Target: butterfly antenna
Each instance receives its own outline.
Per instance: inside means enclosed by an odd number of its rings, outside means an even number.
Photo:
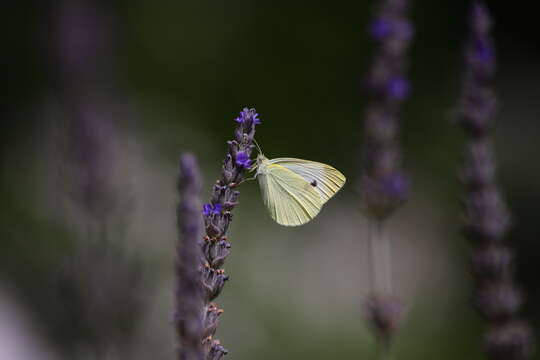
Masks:
[[[263,153],[259,145],[255,139],[255,137],[253,140],[260,154],[262,155]]]

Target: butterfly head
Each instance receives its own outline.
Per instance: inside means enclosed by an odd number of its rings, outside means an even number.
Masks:
[[[257,166],[258,166],[263,163],[269,160],[261,153],[260,152],[257,156],[256,161]]]
[[[259,154],[258,154],[254,164],[253,166],[253,170],[257,169],[257,173],[259,173],[263,171],[268,163],[269,160],[261,153]]]
[[[269,160],[263,154],[261,148],[255,139],[253,139],[255,145],[259,153],[256,158],[255,163],[252,168],[252,170],[258,169],[257,170],[257,174],[258,173],[262,172],[268,163]]]

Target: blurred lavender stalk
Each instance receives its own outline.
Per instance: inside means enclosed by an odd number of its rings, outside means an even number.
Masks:
[[[495,158],[492,142],[493,121],[496,109],[496,100],[493,87],[495,68],[495,52],[491,32],[492,23],[488,10],[482,1],[474,1],[471,7],[470,16],[470,34],[466,49],[466,67],[459,109],[458,122],[463,129],[466,137],[464,160],[461,178],[466,190],[464,205],[466,217],[464,231],[465,236],[472,246],[471,269],[475,284],[473,300],[477,310],[487,323],[484,338],[484,350],[489,360],[519,360],[528,358],[531,349],[532,335],[528,324],[518,316],[522,303],[522,296],[513,279],[513,254],[505,238],[510,226],[510,215],[495,179]]]
[[[175,316],[176,328],[179,341],[178,360],[205,360],[205,355],[202,348],[203,330],[203,291],[201,281],[202,255],[200,240],[202,236],[202,220],[200,196],[201,186],[200,175],[195,156],[188,154],[183,154],[180,159],[178,188],[180,199],[177,210],[177,223],[180,237],[177,246],[176,274],[177,278],[176,299],[176,312]]]
[[[393,335],[398,326],[402,310],[402,305],[393,294],[393,287],[391,277],[391,258],[390,239],[385,235],[383,227],[385,221],[406,199],[408,191],[408,181],[401,168],[401,157],[398,137],[399,129],[399,112],[402,102],[407,98],[410,88],[406,75],[408,49],[413,36],[413,28],[408,18],[409,5],[407,0],[381,0],[374,18],[369,27],[369,34],[377,44],[376,50],[367,83],[370,99],[364,121],[364,141],[362,169],[362,176],[360,182],[360,196],[362,208],[369,221],[370,266],[372,273],[372,286],[371,293],[366,302],[367,318],[371,327],[381,344],[381,357],[386,356]]]
[[[112,178],[118,140],[117,131],[113,119],[115,110],[110,104],[111,100],[104,98],[105,90],[115,79],[110,73],[113,55],[111,47],[112,22],[105,9],[94,0],[61,0],[51,7],[52,35],[50,50],[50,60],[55,76],[55,90],[66,119],[63,127],[65,140],[64,156],[69,158],[64,167],[66,184],[63,190],[69,190],[73,201],[82,213],[81,216],[87,216],[95,219],[108,216],[116,204],[111,203],[116,189],[112,189]]]
[[[114,170],[118,163],[118,135],[113,120],[118,114],[111,105],[115,100],[105,99],[110,84],[114,82],[110,41],[112,37],[112,20],[102,2],[91,0],[64,0],[51,4],[51,37],[49,46],[51,65],[54,69],[57,94],[67,122],[61,126],[59,150],[61,194],[69,196],[69,208],[64,217],[77,225],[80,235],[75,237],[56,274],[52,274],[51,308],[46,312],[55,319],[46,322],[48,329],[67,359],[78,358],[90,350],[95,357],[102,357],[114,347],[129,343],[142,309],[141,274],[139,260],[127,253],[121,243],[125,236],[125,224],[128,220],[129,210],[124,188],[115,187]]]
[[[222,267],[226,258],[229,254],[231,246],[226,235],[232,219],[232,211],[238,203],[239,191],[235,189],[245,178],[248,169],[252,163],[251,157],[256,125],[261,123],[255,109],[244,108],[235,120],[237,124],[234,134],[234,140],[228,141],[228,151],[223,164],[221,177],[214,185],[210,203],[203,205],[203,211],[206,234],[203,240],[202,247],[205,262],[202,269],[202,279],[205,303],[203,341],[206,351],[208,360],[218,360],[228,352],[218,341],[213,338],[217,328],[219,317],[223,311],[217,305],[211,302],[220,294],[225,283],[229,278]]]

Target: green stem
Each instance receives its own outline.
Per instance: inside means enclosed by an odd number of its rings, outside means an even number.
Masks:
[[[377,359],[380,360],[392,360],[393,356],[391,350],[391,344],[386,340],[380,340],[379,342],[378,340]]]

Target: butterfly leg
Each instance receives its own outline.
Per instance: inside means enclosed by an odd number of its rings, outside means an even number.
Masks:
[[[238,186],[243,183],[248,181],[255,180],[257,178],[257,174],[255,174],[255,176],[248,178],[244,179],[237,183],[232,183],[228,186],[233,187],[234,187]]]

